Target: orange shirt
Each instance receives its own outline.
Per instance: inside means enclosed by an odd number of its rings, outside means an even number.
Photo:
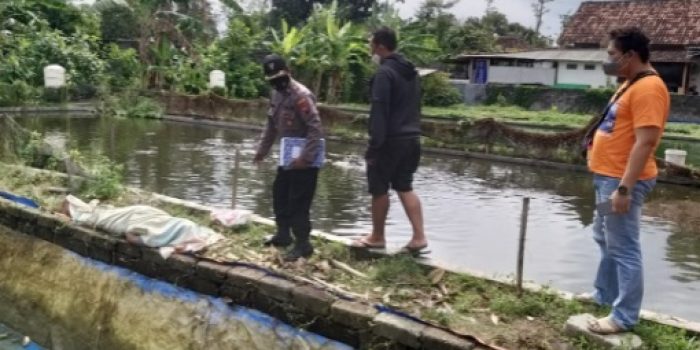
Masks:
[[[634,131],[636,128],[653,126],[659,128],[663,131],[670,112],[670,97],[665,84],[659,76],[649,76],[640,79],[627,90],[609,110],[594,137],[592,148],[589,153],[588,166],[593,173],[616,178],[623,178],[631,151],[636,139]],[[653,152],[647,161],[639,180],[648,180],[656,177],[658,173]]]

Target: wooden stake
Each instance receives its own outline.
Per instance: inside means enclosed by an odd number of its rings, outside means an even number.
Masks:
[[[521,218],[520,232],[518,253],[517,270],[516,276],[517,286],[518,295],[522,295],[523,272],[524,264],[524,258],[525,242],[527,227],[530,198],[526,196],[523,200],[523,206]]]
[[[238,189],[238,183],[240,163],[240,152],[238,148],[236,148],[234,165],[232,181],[232,209],[236,208],[237,195]]]

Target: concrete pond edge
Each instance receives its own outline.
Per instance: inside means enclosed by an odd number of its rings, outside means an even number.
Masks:
[[[62,220],[56,216],[0,199],[0,224],[11,231],[27,235],[53,243],[84,257],[121,267],[204,294],[225,299],[231,306],[239,305],[259,310],[290,324],[358,348],[368,348],[385,343],[398,344],[403,349],[438,349],[455,350],[491,348],[474,337],[454,332],[381,305],[373,305],[329,290],[310,281],[306,282],[288,275],[246,262],[222,263],[185,254],[175,254],[164,260],[156,249],[129,244],[125,241]],[[154,194],[156,199],[172,205],[178,205],[185,202]],[[266,223],[258,217],[255,222]]]

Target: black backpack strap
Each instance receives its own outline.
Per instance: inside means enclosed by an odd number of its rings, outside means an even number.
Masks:
[[[655,76],[659,74],[652,70],[648,70],[639,73],[622,88],[623,89],[618,90],[606,107],[603,112],[598,118],[595,124],[590,127],[587,132],[583,140],[584,142],[583,146],[585,152],[592,143],[593,137],[595,133],[603,122],[605,118],[609,111],[612,107],[627,91],[632,85],[643,78],[650,76]]]

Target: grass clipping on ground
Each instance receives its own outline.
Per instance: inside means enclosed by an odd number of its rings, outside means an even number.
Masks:
[[[489,343],[513,349],[552,349],[563,343],[574,344],[576,348],[591,349],[596,348],[582,339],[569,339],[563,333],[563,324],[568,317],[574,314],[588,312],[603,316],[607,310],[577,301],[566,300],[551,292],[524,292],[520,297],[512,286],[427,267],[407,255],[390,256],[372,259],[361,259],[344,245],[320,239],[313,239],[317,253],[309,259],[293,263],[283,263],[280,250],[263,247],[262,243],[265,235],[274,231],[271,226],[252,224],[234,229],[211,226],[225,235],[227,239],[208,250],[204,257],[222,261],[244,261],[257,264],[299,279],[322,285],[336,293],[340,293],[373,303],[380,303],[400,310],[464,334],[474,335]],[[0,188],[34,198],[45,208],[53,208],[62,200],[62,195],[53,193],[49,188],[66,185],[66,178],[49,172],[28,171],[24,168],[2,166],[0,170]],[[699,342],[684,331],[643,321],[636,329],[648,349],[700,349]],[[204,225],[211,225],[208,215],[187,208],[158,202],[149,193],[127,190],[102,203],[116,205],[146,204],[157,206],[176,216],[185,217]]]

